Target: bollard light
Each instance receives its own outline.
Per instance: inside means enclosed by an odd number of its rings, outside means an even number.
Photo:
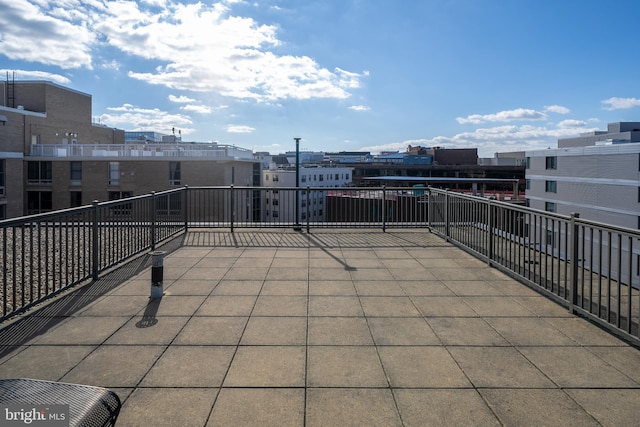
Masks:
[[[157,299],[162,298],[163,294],[163,260],[166,253],[162,251],[155,251],[151,253],[152,258],[151,279],[151,286],[150,299]]]

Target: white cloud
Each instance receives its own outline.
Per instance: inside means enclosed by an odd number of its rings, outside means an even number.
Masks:
[[[255,131],[255,128],[249,126],[243,125],[228,125],[226,131],[229,133],[251,133]]]
[[[84,6],[73,3],[64,8],[52,5],[48,2],[41,4],[31,3],[27,1],[0,0],[0,28],[2,32],[0,39],[0,52],[5,56],[13,60],[20,60],[55,66],[65,69],[70,69],[84,67],[92,70],[91,46],[95,41],[95,33],[86,24],[86,14],[83,10]]]
[[[156,108],[152,109],[146,109],[129,104],[125,104],[119,107],[111,107],[107,109],[111,113],[106,113],[100,116],[100,122],[108,126],[116,127],[134,131],[152,130],[167,134],[171,134],[173,129],[180,130],[182,135],[186,135],[195,131],[189,126],[193,123],[189,116],[180,114],[172,114]]]
[[[0,69],[0,75],[5,76],[8,72],[10,77],[11,77],[15,71],[15,75],[16,79],[28,80],[29,79],[50,81],[58,84],[65,85],[70,84],[70,80],[66,77],[58,74],[45,72],[41,71],[19,70],[14,70]]]
[[[488,122],[499,122],[522,121],[529,121],[546,120],[548,116],[545,113],[530,109],[517,108],[513,110],[507,110],[492,114],[482,115],[476,114],[468,116],[465,118],[459,117],[456,119],[459,124],[480,124]]]
[[[613,97],[601,102],[606,106],[602,109],[611,111],[621,109],[628,109],[640,106],[640,99],[634,98],[625,98]]]
[[[348,108],[355,111],[370,111],[371,108],[367,106],[361,105],[355,105],[348,107]]]
[[[549,106],[545,106],[544,112],[548,112],[560,114],[568,114],[572,111],[568,108],[563,106],[557,105],[553,105]]]
[[[195,102],[196,100],[183,95],[179,96],[180,97],[173,95],[169,95],[168,98],[171,102],[180,103],[188,103]]]
[[[180,107],[181,110],[193,112],[201,114],[209,114],[213,111],[211,107],[203,105],[202,105],[191,104]]]
[[[544,149],[557,146],[557,139],[576,136],[581,133],[596,130],[595,128],[579,127],[560,127],[549,129],[543,126],[534,126],[526,125],[520,126],[510,125],[485,128],[480,128],[473,131],[460,133],[451,137],[439,136],[428,139],[419,139],[407,140],[399,142],[361,148],[361,150],[370,151],[374,153],[387,150],[405,150],[408,145],[420,145],[428,147],[439,146],[446,148],[477,148],[480,157],[492,157],[495,152],[522,151]]]
[[[586,126],[588,122],[581,120],[573,120],[570,119],[559,122],[557,125],[558,128],[582,128]]]

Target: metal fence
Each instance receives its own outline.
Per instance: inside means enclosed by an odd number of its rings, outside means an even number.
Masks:
[[[1,321],[44,299],[80,282],[97,279],[100,273],[136,256],[155,249],[157,245],[194,228],[259,228],[292,227],[309,231],[313,228],[416,228],[429,229],[491,264],[536,288],[574,312],[588,317],[618,334],[640,344],[638,322],[640,315],[640,233],[636,230],[624,229],[581,219],[576,215],[570,217],[531,209],[513,204],[431,188],[300,188],[233,187],[188,187],[120,200],[98,203],[78,208],[1,221]]]
[[[585,316],[623,337],[639,343],[638,323],[640,316],[640,231],[618,227],[581,219],[578,214],[566,216],[441,190],[430,189],[429,208],[429,225],[430,229],[504,271],[533,286],[572,311]]]

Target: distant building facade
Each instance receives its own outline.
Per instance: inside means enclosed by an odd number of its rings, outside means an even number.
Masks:
[[[5,94],[0,101],[0,219],[44,212],[89,204],[94,200],[105,201],[188,185],[260,185],[260,164],[253,158],[251,150],[213,144],[147,144],[143,142],[126,144],[124,131],[91,122],[92,102],[90,95],[49,82],[39,81],[0,81],[0,94]]]
[[[263,186],[272,189],[265,192],[265,198],[262,210],[265,222],[296,221],[296,211],[299,216],[298,221],[324,221],[326,217],[326,192],[321,191],[301,192],[298,201],[297,210],[295,199],[291,197],[292,192],[282,192],[277,188],[296,188],[296,172],[294,167],[287,169],[272,169],[263,171]],[[301,167],[299,171],[300,188],[339,188],[351,183],[353,169],[348,167],[334,167],[318,166],[316,167]]]

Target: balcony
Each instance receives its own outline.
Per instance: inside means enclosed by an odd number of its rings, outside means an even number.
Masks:
[[[84,254],[62,267],[44,273],[14,268],[14,276],[36,276],[16,292],[28,302],[34,292],[59,289],[64,281],[76,284],[7,317],[0,332],[0,377],[28,377],[114,388],[124,403],[117,425],[534,425],[627,425],[636,423],[640,396],[640,352],[624,340],[614,334],[571,312],[585,305],[568,306],[546,294],[563,295],[565,262],[570,273],[574,267],[555,247],[527,244],[528,256],[511,248],[513,265],[520,257],[534,268],[528,283],[498,267],[504,248],[519,242],[504,232],[493,232],[491,263],[479,256],[485,246],[480,236],[490,228],[454,215],[455,209],[472,200],[511,210],[506,204],[463,198],[435,209],[439,197],[461,197],[433,191],[428,225],[409,228],[394,222],[374,227],[372,222],[340,228],[302,223],[302,231],[293,231],[290,224],[265,224],[251,228],[236,220],[233,231],[224,217],[204,223],[202,210],[197,221],[188,220],[176,201],[159,202],[162,197],[186,193],[174,192],[107,203],[73,212],[41,215],[22,225],[56,241],[55,264],[64,265],[59,254],[66,252]],[[164,297],[150,301],[151,276],[149,250],[166,251],[163,264]],[[4,266],[21,265],[21,257],[7,258],[10,247],[38,249],[16,228],[4,232]],[[135,212],[149,212],[149,207],[172,206],[174,211],[155,211],[154,235]],[[129,207],[126,220],[111,215],[122,202]],[[6,292],[6,284],[18,282],[5,274],[5,308],[14,296]],[[548,266],[546,255],[560,263],[560,273]],[[95,238],[84,240],[85,225]],[[462,250],[461,240],[474,242]],[[439,211],[448,213],[444,221],[437,216]],[[544,278],[545,287],[531,284]],[[462,211],[473,215],[468,204]]]

